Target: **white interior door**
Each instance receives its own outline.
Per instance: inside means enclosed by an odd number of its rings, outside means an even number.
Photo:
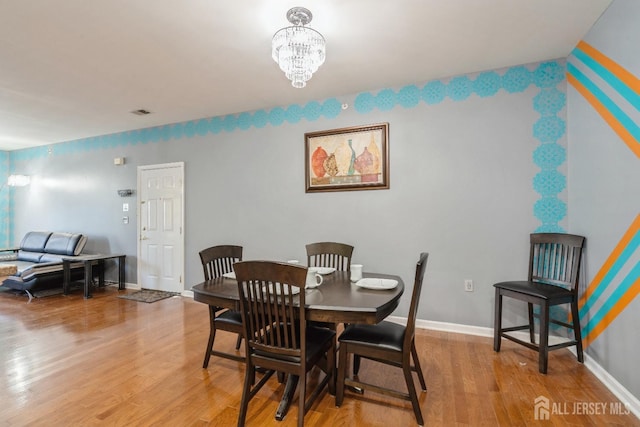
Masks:
[[[181,292],[185,289],[183,284],[184,270],[184,237],[183,233],[184,187],[184,163],[167,164],[138,167],[138,192],[140,205],[138,211],[138,282],[141,288],[177,292]]]

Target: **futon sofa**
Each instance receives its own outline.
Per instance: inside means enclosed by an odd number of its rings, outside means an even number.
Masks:
[[[18,248],[4,250],[0,257],[0,266],[6,266],[15,265],[17,269],[15,273],[9,276],[2,282],[2,286],[11,289],[25,291],[29,293],[40,290],[63,286],[63,258],[72,259],[80,255],[87,241],[87,237],[80,234],[64,233],[44,231],[31,231],[24,236]],[[71,263],[71,280],[77,280],[83,277],[82,263]]]

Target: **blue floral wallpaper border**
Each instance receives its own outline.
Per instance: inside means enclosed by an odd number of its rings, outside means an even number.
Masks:
[[[449,99],[455,102],[464,101],[473,95],[483,98],[494,96],[501,90],[511,93],[519,93],[534,85],[541,90],[533,99],[533,109],[541,115],[531,131],[540,144],[533,153],[533,162],[541,169],[533,179],[533,188],[540,196],[533,206],[533,214],[542,223],[535,231],[558,232],[564,231],[559,223],[567,214],[567,205],[558,196],[566,187],[566,177],[558,169],[566,160],[566,150],[560,143],[566,131],[566,123],[559,115],[566,105],[566,83],[564,62],[551,61],[538,64],[532,71],[524,65],[508,68],[502,75],[495,71],[481,72],[474,78],[462,76],[428,82],[424,86],[408,85],[396,91],[392,89],[383,89],[375,94],[368,92],[357,94],[354,107],[359,114],[366,114],[375,110],[388,111],[396,107],[413,108],[423,102],[428,105],[435,105]],[[312,101],[303,106],[294,104],[285,108],[277,107],[270,110],[260,110],[233,115],[214,117],[59,143],[51,145],[9,152],[9,165],[13,166],[17,162],[52,155],[62,155],[121,146],[153,143],[234,131],[297,123],[303,119],[312,122],[322,118],[333,119],[342,113],[341,103],[335,98],[329,98],[322,102]],[[7,213],[7,199],[7,195],[0,195],[0,205]]]
[[[542,63],[532,71],[523,66],[509,68],[502,76],[495,71],[482,72],[473,80],[466,76],[453,77],[447,84],[442,81],[431,81],[421,88],[414,85],[406,86],[396,92],[391,89],[383,89],[375,95],[371,93],[361,93],[356,97],[355,107],[358,112],[364,114],[374,110],[389,111],[398,105],[407,108],[412,108],[423,102],[431,106],[443,102],[447,97],[455,102],[464,101],[473,94],[482,98],[494,96],[501,90],[511,93],[522,92],[533,84],[541,90],[533,99],[533,108],[542,117],[533,125],[533,135],[540,143],[533,153],[533,161],[540,169],[533,180],[533,188],[542,197],[533,205],[533,215],[542,222],[535,232],[565,232],[558,223],[567,216],[567,204],[557,196],[566,189],[566,177],[558,169],[566,160],[566,150],[560,143],[566,132],[566,122],[558,115],[566,107],[566,72],[564,64],[556,61]]]

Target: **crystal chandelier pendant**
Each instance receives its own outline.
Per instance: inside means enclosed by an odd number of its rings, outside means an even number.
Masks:
[[[325,38],[317,31],[305,26],[312,20],[312,14],[308,9],[301,7],[294,7],[287,12],[287,19],[294,25],[280,29],[275,34],[272,41],[272,57],[295,88],[304,88],[306,83],[324,62],[325,58]]]

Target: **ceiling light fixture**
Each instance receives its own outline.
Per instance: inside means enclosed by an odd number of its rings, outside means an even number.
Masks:
[[[325,58],[325,38],[317,31],[305,26],[312,20],[312,14],[308,9],[301,7],[294,7],[287,12],[287,19],[294,25],[283,28],[276,32],[272,40],[272,57],[295,88],[304,88],[306,83],[324,62]]]

